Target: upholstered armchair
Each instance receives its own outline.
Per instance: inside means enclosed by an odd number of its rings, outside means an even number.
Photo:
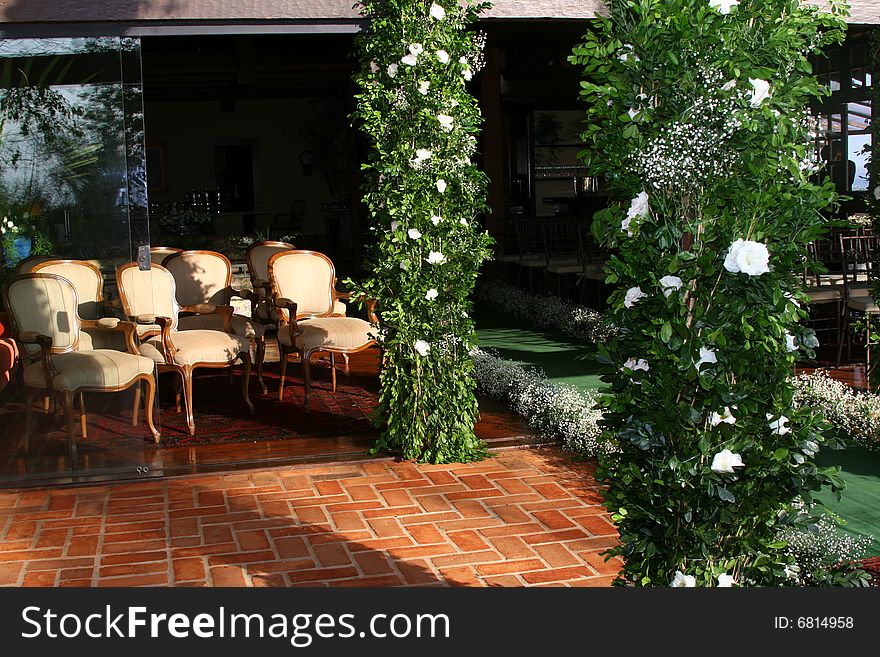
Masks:
[[[177,302],[184,308],[196,308],[206,306],[229,306],[233,297],[251,300],[252,307],[260,301],[252,290],[238,290],[232,288],[232,267],[228,258],[221,253],[203,250],[179,251],[166,257],[161,265],[174,276]],[[267,388],[263,380],[262,373],[265,351],[264,325],[244,315],[233,313],[230,318],[230,332],[247,338],[255,347],[257,377],[262,391],[266,392]],[[215,313],[183,315],[179,319],[178,329],[183,331],[200,329],[223,330],[225,318]]]
[[[83,399],[83,392],[118,392],[135,387],[136,407],[139,400],[141,385],[145,388],[144,402],[146,422],[155,442],[159,441],[160,435],[154,424],[152,412],[155,393],[154,362],[139,354],[135,342],[135,329],[131,323],[116,319],[84,320],[78,314],[79,301],[73,283],[55,274],[41,272],[15,276],[4,289],[4,299],[13,323],[13,333],[22,351],[37,361],[26,367],[23,373],[26,402],[26,443],[31,432],[33,396],[58,396],[62,398],[71,457],[76,458],[73,410],[74,399],[79,398],[82,432],[86,436],[86,416]],[[126,352],[110,349],[93,349],[91,338],[84,328],[121,334],[127,347]],[[132,423],[137,426],[138,420],[136,412]]]
[[[161,265],[165,258],[175,253],[182,251],[182,249],[176,247],[162,246],[151,246],[150,251],[150,256],[151,264]]]
[[[281,368],[279,399],[283,399],[283,395],[287,361],[290,354],[297,353],[302,361],[305,390],[305,407],[309,409],[310,389],[310,360],[312,355],[320,352],[329,353],[331,361],[332,390],[336,390],[335,354],[348,355],[377,345],[371,335],[375,328],[362,319],[336,314],[335,310],[340,299],[350,299],[349,293],[338,293],[335,288],[336,281],[335,268],[331,260],[325,255],[314,251],[289,250],[277,253],[269,259],[268,270],[273,302],[279,313],[278,341],[281,354]],[[377,326],[378,321],[374,313],[374,302],[367,303],[371,322]]]
[[[183,385],[183,395],[188,428],[191,435],[195,435],[192,383],[193,371],[200,368],[230,368],[238,359],[243,363],[242,396],[249,411],[252,415],[255,410],[248,393],[251,364],[249,340],[231,332],[232,307],[207,304],[196,306],[180,306],[177,300],[175,280],[171,273],[162,266],[153,265],[147,270],[141,270],[136,262],[119,265],[116,271],[117,283],[125,316],[137,322],[140,340],[139,353],[155,362],[159,372],[175,372]],[[216,314],[221,318],[223,330],[203,329],[179,330],[180,311],[204,314]]]
[[[294,250],[295,246],[285,242],[268,240],[257,242],[250,245],[245,252],[245,258],[254,294],[258,298],[252,306],[252,315],[255,320],[264,324],[277,327],[278,319],[276,310],[272,304],[271,299],[272,294],[268,274],[268,263],[270,258],[277,253]]]

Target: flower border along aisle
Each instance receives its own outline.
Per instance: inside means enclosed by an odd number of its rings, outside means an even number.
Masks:
[[[379,404],[375,419],[385,431],[374,448],[401,451],[404,457],[437,463],[476,460],[487,455],[486,446],[474,434],[477,406],[473,363],[469,352],[476,339],[469,301],[481,263],[489,256],[490,237],[474,222],[477,214],[486,210],[486,176],[471,163],[482,118],[475,100],[465,87],[482,64],[483,36],[467,29],[488,4],[461,4],[456,0],[366,0],[359,6],[371,24],[357,40],[363,70],[355,77],[360,88],[356,117],[372,148],[365,166],[364,198],[377,239],[367,258],[368,280],[352,288],[376,299],[381,325],[379,339],[384,353]]]
[[[808,55],[842,39],[845,24],[836,5],[831,15],[789,0],[647,0],[640,3],[612,0],[609,13],[574,51],[571,61],[584,67],[583,98],[587,103],[585,160],[595,174],[607,176],[617,197],[625,201],[597,214],[593,233],[618,251],[607,266],[608,282],[620,286],[610,297],[610,320],[620,331],[604,352],[612,394],[603,397],[605,429],[620,451],[600,458],[599,478],[606,484],[605,502],[620,530],[621,544],[609,551],[626,559],[619,583],[714,586],[785,584],[793,561],[778,536],[782,524],[798,516],[791,505],[824,485],[843,486],[834,469],[819,471],[811,458],[826,440],[820,415],[808,407],[793,408],[792,364],[799,354],[812,355],[816,337],[797,322],[804,317],[796,272],[804,265],[807,244],[825,229],[820,213],[836,200],[832,185],[811,183],[816,167],[807,102],[822,91],[810,73]]]

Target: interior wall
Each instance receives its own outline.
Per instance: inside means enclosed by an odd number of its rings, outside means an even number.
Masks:
[[[307,176],[300,161],[301,152],[315,148],[306,128],[322,102],[318,99],[292,98],[288,99],[260,99],[235,101],[233,110],[224,110],[217,101],[157,101],[145,103],[147,144],[163,146],[165,189],[150,191],[150,202],[186,201],[188,192],[194,189],[215,188],[214,151],[216,146],[228,144],[252,144],[254,148],[255,190],[255,212],[264,214],[257,217],[257,229],[262,231],[273,213],[287,213],[291,200],[301,198],[306,200],[305,234],[323,234],[327,232],[325,213],[321,213],[321,205],[334,200],[331,191],[318,166]]]

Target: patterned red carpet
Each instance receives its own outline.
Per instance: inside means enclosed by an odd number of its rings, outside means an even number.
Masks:
[[[315,367],[316,380],[312,388],[310,413],[305,413],[303,384],[295,364],[287,372],[295,376],[286,383],[284,401],[277,399],[278,380],[277,366],[270,367],[264,376],[270,392],[262,394],[252,376],[250,396],[257,413],[251,417],[242,399],[240,374],[235,373],[231,384],[226,372],[207,370],[197,374],[194,383],[194,411],[197,433],[193,438],[188,433],[184,414],[175,411],[172,375],[163,376],[160,381],[159,409],[157,425],[161,430],[163,447],[269,441],[312,436],[317,437],[359,434],[372,431],[369,416],[376,404],[375,378],[339,376],[337,392],[331,392],[328,368]],[[130,448],[135,443],[148,449],[155,449],[151,440],[145,442],[146,432],[143,421],[138,429],[131,426],[132,397],[128,394],[111,395],[91,394],[86,396],[88,415],[88,438],[77,438],[79,448],[106,450]],[[32,441],[40,444],[45,451],[66,451],[67,439],[61,412],[45,415],[34,412],[35,424]]]

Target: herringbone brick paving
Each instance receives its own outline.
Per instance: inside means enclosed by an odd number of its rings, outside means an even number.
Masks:
[[[426,586],[530,586],[534,585],[607,586],[621,565],[617,560],[606,562],[600,552],[618,539],[602,505],[592,463],[575,463],[558,450],[545,448],[504,451],[481,463],[439,466],[382,460],[299,469],[281,469],[111,485],[35,491],[0,492],[0,585],[11,586]]]

